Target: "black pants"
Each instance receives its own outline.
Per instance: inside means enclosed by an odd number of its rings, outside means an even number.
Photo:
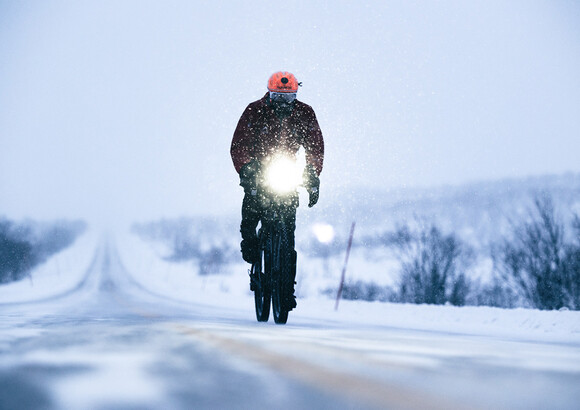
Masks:
[[[263,210],[258,196],[246,193],[243,200],[242,207],[242,218],[240,230],[242,238],[243,239],[251,242],[257,240],[257,235],[256,228],[261,219],[263,214]],[[296,209],[298,205],[298,196],[292,201],[292,205],[287,208],[287,212],[284,216],[285,218],[287,231],[289,235],[290,244],[292,249],[294,249],[295,241],[294,237],[296,216]]]

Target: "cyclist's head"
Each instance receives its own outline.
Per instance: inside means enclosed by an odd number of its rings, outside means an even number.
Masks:
[[[288,72],[275,72],[270,78],[268,82],[268,86],[270,101],[274,107],[275,110],[281,115],[288,115],[292,110],[293,104],[296,98],[298,87],[302,84],[298,83],[294,75]]]

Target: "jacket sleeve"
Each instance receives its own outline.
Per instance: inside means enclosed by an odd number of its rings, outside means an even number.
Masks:
[[[310,107],[308,107],[307,118],[307,126],[305,139],[303,143],[306,157],[306,163],[314,168],[319,176],[322,171],[324,159],[324,142],[321,130],[315,115],[314,110]]]
[[[253,122],[253,111],[254,109],[250,103],[245,110],[239,120],[233,136],[230,152],[233,163],[236,170],[239,173],[242,166],[251,161],[253,157],[254,143],[254,136],[252,124]]]

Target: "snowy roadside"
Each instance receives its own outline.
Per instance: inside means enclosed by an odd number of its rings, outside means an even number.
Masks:
[[[82,281],[94,256],[98,241],[100,235],[89,228],[86,232],[79,236],[75,242],[69,247],[51,257],[45,262],[34,269],[29,276],[19,281],[0,285],[0,305],[6,303],[24,303],[52,297],[66,292],[72,289]]]
[[[298,275],[298,281],[308,282],[297,289],[299,307],[293,314],[289,324],[303,322],[316,318],[347,326],[393,327],[403,329],[507,338],[518,340],[532,340],[562,343],[580,343],[580,311],[543,311],[531,309],[504,309],[488,307],[466,307],[402,304],[340,300],[339,310],[334,311],[334,300],[319,294],[315,289],[323,289],[327,283],[337,284],[340,273],[338,269],[332,269],[323,275]],[[199,276],[196,267],[190,263],[172,263],[163,260],[164,249],[143,241],[135,235],[128,233],[117,237],[117,246],[121,258],[129,273],[148,290],[174,299],[200,304],[246,310],[251,316],[253,307],[253,297],[250,291],[246,264],[242,263],[226,266],[222,275]],[[366,264],[365,270],[376,265]]]

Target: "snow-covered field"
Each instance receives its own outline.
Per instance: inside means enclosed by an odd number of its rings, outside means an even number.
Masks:
[[[422,330],[516,338],[520,339],[580,343],[580,311],[543,311],[532,309],[503,309],[488,307],[468,307],[402,304],[341,300],[338,310],[334,310],[335,302],[331,297],[319,294],[318,290],[327,286],[336,286],[340,278],[340,267],[332,264],[326,266],[319,260],[308,264],[319,263],[318,269],[312,269],[310,276],[299,269],[297,280],[298,308],[290,314],[289,324],[293,317],[317,317],[333,321]],[[248,266],[240,258],[240,263],[228,265],[223,274],[199,276],[194,264],[163,261],[164,250],[140,239],[136,235],[126,232],[118,235],[114,238],[122,261],[132,277],[150,292],[183,301],[239,309],[253,316],[253,295],[249,289]],[[0,303],[31,302],[52,297],[72,290],[81,282],[95,255],[95,250],[103,234],[91,230],[86,233],[70,248],[56,255],[40,266],[25,280],[0,286]],[[370,278],[386,275],[371,271],[377,267],[377,263],[370,263],[361,257],[349,260],[347,277],[350,271],[369,272]]]
[[[290,315],[289,324],[294,316],[324,318],[330,321],[443,332],[484,335],[492,337],[506,337],[520,339],[565,342],[580,342],[580,311],[543,311],[532,309],[504,309],[488,307],[464,307],[404,304],[340,300],[339,309],[335,310],[335,300],[316,292],[326,286],[336,286],[340,280],[341,266],[330,265],[327,270],[322,261],[318,261],[319,267],[313,270],[314,274],[307,275],[298,267],[297,282],[298,307]],[[248,266],[241,259],[239,264],[229,265],[222,275],[199,276],[191,263],[173,263],[162,260],[164,249],[143,241],[131,234],[124,234],[116,239],[121,258],[129,272],[145,287],[153,292],[184,301],[224,306],[248,311],[248,316],[253,316],[253,295],[249,289]],[[369,272],[369,277],[389,276],[381,272],[374,272],[380,264],[367,262],[361,257],[350,259],[348,271]],[[389,269],[387,265],[380,269]]]

